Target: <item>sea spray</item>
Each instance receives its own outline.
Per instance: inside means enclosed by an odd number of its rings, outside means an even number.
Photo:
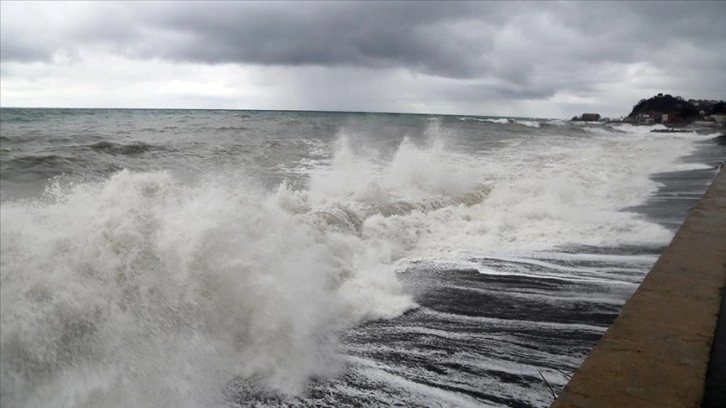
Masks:
[[[82,147],[77,154],[92,160],[139,166],[134,170],[94,174],[95,182],[70,176],[46,189],[45,197],[4,198],[0,210],[0,325],[0,373],[2,406],[212,406],[226,404],[224,389],[231,382],[263,395],[302,396],[313,379],[340,377],[350,361],[338,335],[367,321],[396,317],[416,306],[401,285],[399,272],[422,260],[465,261],[484,270],[488,261],[476,257],[493,253],[519,267],[505,266],[524,276],[578,275],[571,282],[600,278],[612,270],[570,269],[519,260],[517,254],[551,251],[565,245],[664,245],[671,232],[623,208],[643,203],[659,186],[649,178],[652,173],[695,166],[676,164],[678,157],[692,150],[694,136],[648,134],[647,128],[621,127],[594,132],[561,124],[532,128],[503,119],[500,123],[474,122],[476,134],[464,138],[435,118],[419,133],[407,131],[390,140],[360,131],[339,130],[334,144],[324,138],[252,140],[226,129],[220,146],[166,140],[169,146],[124,156]],[[424,388],[376,371],[375,376],[420,391]],[[493,136],[494,128],[515,128],[507,137]],[[190,180],[184,176],[188,160],[191,171],[205,169]],[[185,169],[154,170],[172,164]],[[452,396],[441,389],[436,393],[444,400]],[[16,171],[14,180],[23,180],[24,173]],[[489,336],[482,327],[476,327],[481,336]]]
[[[21,406],[45,401],[42,405],[114,405],[114,395],[135,395],[146,406],[162,396],[179,405],[192,393],[195,400],[218,393],[224,383],[238,375],[256,379],[275,392],[294,394],[301,392],[308,378],[337,374],[342,367],[336,357],[336,332],[365,318],[394,317],[414,305],[402,292],[391,270],[360,251],[356,237],[312,229],[321,225],[280,208],[276,195],[267,195],[242,180],[182,187],[168,173],[132,173],[124,170],[104,183],[78,185],[54,191],[52,200],[2,204],[2,351],[3,403]],[[98,389],[80,391],[68,386],[88,383],[70,380],[81,373],[104,380]]]
[[[131,394],[143,405],[159,402],[156,397],[173,398],[174,404],[215,397],[223,384],[236,376],[253,379],[269,390],[284,394],[300,394],[309,378],[338,374],[342,367],[337,355],[337,332],[368,319],[392,318],[415,306],[396,280],[394,263],[416,244],[416,226],[403,225],[398,240],[372,235],[362,224],[396,206],[417,212],[454,203],[448,195],[465,193],[476,184],[474,177],[460,177],[461,169],[445,158],[448,153],[438,141],[419,148],[404,140],[391,162],[380,167],[369,157],[355,155],[345,138],[341,138],[329,172],[313,174],[307,189],[293,190],[284,183],[271,194],[241,174],[209,177],[193,185],[182,184],[167,172],[137,173],[124,170],[102,183],[52,184],[43,199],[5,203],[2,207],[2,297],[3,401],[24,406],[42,400],[63,405],[114,404],[114,398]],[[79,375],[96,378],[91,382],[71,379]],[[436,171],[429,166],[432,160],[442,161]],[[82,390],[67,386],[76,383]]]

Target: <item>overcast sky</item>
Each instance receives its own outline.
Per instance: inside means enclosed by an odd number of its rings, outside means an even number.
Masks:
[[[525,2],[234,2],[0,2],[0,106],[85,107],[146,107],[371,111],[550,117],[567,118],[590,110],[609,116],[625,116],[638,100],[662,92],[689,98],[726,99],[726,1],[696,2],[529,3]]]

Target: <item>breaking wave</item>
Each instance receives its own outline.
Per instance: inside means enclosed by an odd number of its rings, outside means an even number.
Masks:
[[[2,406],[209,406],[226,403],[219,389],[234,378],[281,395],[299,395],[311,379],[339,375],[344,368],[337,336],[343,330],[368,320],[393,318],[417,306],[399,283],[396,273],[401,264],[424,258],[445,259],[496,251],[547,250],[570,243],[593,245],[665,243],[672,233],[621,209],[642,202],[658,187],[648,175],[669,168],[692,144],[676,136],[624,139],[612,133],[598,138],[558,143],[534,140],[493,154],[451,151],[440,136],[421,144],[405,138],[391,156],[356,150],[345,135],[339,138],[331,160],[308,169],[309,179],[301,188],[284,183],[269,191],[244,173],[209,174],[193,184],[184,184],[171,173],[121,171],[101,183],[54,183],[40,200],[4,202],[1,207],[1,373]],[[101,151],[125,148],[99,144]]]
[[[540,123],[536,121],[526,120],[515,120],[514,122],[517,124],[525,126],[534,128],[538,128],[540,127]]]
[[[503,125],[510,124],[515,124],[535,128],[539,128],[541,124],[535,120],[525,120],[502,118],[490,118],[468,117],[459,117],[459,121],[471,121],[486,122]],[[555,125],[561,125],[565,123],[560,120],[551,120],[545,123]]]

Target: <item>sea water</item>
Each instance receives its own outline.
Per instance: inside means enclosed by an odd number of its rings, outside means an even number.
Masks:
[[[705,189],[726,154],[713,133],[649,133],[652,127],[565,122],[551,119],[323,112],[49,109],[4,109],[0,110],[0,403],[9,407],[416,406],[547,406],[615,317],[673,235],[689,208]]]

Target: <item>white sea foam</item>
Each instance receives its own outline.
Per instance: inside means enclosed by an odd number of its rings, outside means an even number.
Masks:
[[[504,118],[495,118],[497,119],[489,118],[465,117],[459,117],[458,120],[463,121],[472,121],[486,122],[505,125],[508,124],[513,123],[529,127],[536,128],[540,128],[540,123],[536,121],[532,120],[519,120]],[[549,121],[548,124],[559,125],[564,124],[562,120]]]
[[[138,398],[138,406],[196,406],[199,399],[217,395],[222,384],[237,375],[259,378],[265,386],[281,393],[299,393],[309,377],[336,374],[336,334],[339,330],[364,319],[394,317],[414,305],[403,293],[390,267],[380,261],[388,258],[366,249],[360,238],[328,227],[314,211],[291,213],[280,204],[284,189],[269,196],[243,181],[211,181],[199,186],[182,186],[166,173],[133,174],[125,170],[100,185],[85,184],[52,191],[48,202],[3,204],[2,209],[2,358],[3,404],[33,406],[134,405],[127,397]]]
[[[619,211],[626,207],[642,204],[659,185],[648,178],[650,174],[672,169],[678,157],[692,150],[692,141],[686,138],[659,138],[623,140],[608,132],[607,137],[567,142],[553,147],[551,140],[504,148],[495,156],[462,159],[460,163],[491,188],[484,199],[465,205],[450,205],[427,212],[419,211],[388,217],[372,216],[365,221],[363,230],[366,236],[395,243],[404,232],[416,231],[417,242],[413,251],[417,256],[441,257],[480,253],[483,249],[495,251],[544,249],[567,243],[592,245],[645,244],[664,244],[670,239],[672,232],[635,214]],[[434,163],[421,163],[427,172]]]
[[[534,128],[538,128],[540,127],[540,123],[536,121],[526,120],[515,120],[514,122],[517,124],[525,126]]]
[[[558,126],[564,126],[568,123],[566,121],[559,119],[552,119],[545,122],[545,123],[549,125]]]
[[[403,291],[395,273],[396,262],[422,258],[453,259],[485,252],[546,251],[565,243],[600,245],[667,243],[672,233],[622,209],[642,203],[658,186],[648,175],[673,168],[678,158],[692,150],[692,139],[676,135],[600,132],[588,138],[535,139],[491,153],[463,153],[450,151],[436,121],[425,144],[405,138],[393,155],[354,147],[343,134],[331,160],[314,161],[303,167],[310,179],[303,189],[283,183],[273,191],[263,190],[243,174],[206,175],[201,182],[189,185],[164,172],[136,173],[122,171],[104,182],[52,187],[44,199],[30,202],[4,202],[0,208],[1,238],[0,289],[2,406],[211,406],[224,403],[218,393],[225,382],[238,375],[282,394],[299,394],[309,379],[341,373],[337,335],[341,330],[369,319],[392,318],[416,305]]]

